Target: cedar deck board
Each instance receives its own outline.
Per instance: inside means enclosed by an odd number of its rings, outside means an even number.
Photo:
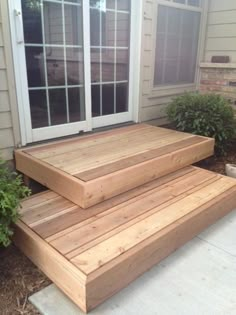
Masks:
[[[232,179],[204,170],[193,167],[188,167],[134,189],[85,211],[67,200],[62,207],[58,206],[58,199],[64,203],[64,199],[49,191],[31,197],[22,202],[21,219],[17,226],[17,232],[15,238],[16,245],[40,268],[85,312],[89,311],[132,281],[141,274],[189,240],[209,225],[236,207],[236,181]],[[73,251],[63,254],[66,247],[72,240],[73,244]],[[112,221],[118,213],[121,221],[109,228]],[[72,211],[77,211],[76,219],[73,224],[69,216]],[[47,232],[55,224],[54,234]],[[69,219],[69,225],[61,223],[67,221],[67,214]],[[66,203],[68,207],[68,213],[64,208]],[[136,208],[137,213],[132,215]],[[123,217],[119,214],[123,211]],[[78,292],[76,288],[78,284]]]
[[[16,163],[16,168],[20,171],[83,208],[88,208],[110,198],[116,196],[150,181],[203,159],[213,154],[214,146],[214,140],[209,138],[201,137],[166,129],[143,124],[120,128],[99,134],[83,136],[71,139],[15,151]]]

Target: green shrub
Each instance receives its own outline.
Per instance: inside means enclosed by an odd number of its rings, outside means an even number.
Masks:
[[[18,209],[20,205],[20,199],[24,198],[30,194],[29,189],[23,185],[22,181],[22,177],[14,172],[10,171],[5,162],[0,158],[0,246],[7,247],[11,242],[11,238],[13,234],[12,223],[15,223],[19,217]]]
[[[236,124],[232,107],[230,105],[222,96],[211,94],[202,95],[197,93],[188,93],[175,98],[167,108],[167,114],[169,119],[178,130],[204,136],[215,138],[215,148],[216,154],[224,154],[228,146],[236,134]]]

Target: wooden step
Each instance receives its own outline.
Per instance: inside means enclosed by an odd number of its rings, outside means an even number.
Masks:
[[[213,154],[215,140],[207,138],[143,124],[138,124],[92,135],[82,136],[66,140],[23,149],[15,151],[16,168],[23,173],[75,203],[83,208],[87,208],[105,200],[139,186],[152,180],[192,164]]]
[[[21,219],[16,227],[15,244],[60,288],[86,313],[118,291],[197,234],[236,207],[236,180],[204,170],[190,166],[155,180],[103,202],[86,210],[81,208],[52,191],[48,191],[31,197],[22,202]]]

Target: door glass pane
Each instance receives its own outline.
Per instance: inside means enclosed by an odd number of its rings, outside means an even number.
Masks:
[[[188,0],[188,5],[195,6],[199,7],[200,5],[200,0]]]
[[[84,81],[84,69],[83,50],[80,48],[68,48],[66,49],[67,67],[67,84],[70,85],[82,85]]]
[[[130,48],[130,0],[99,0],[95,1],[90,0],[90,6],[91,54],[91,75],[92,111],[92,117],[128,111],[129,62]]]
[[[117,13],[116,33],[116,42],[117,40],[116,46],[119,47],[127,47],[129,46],[130,36],[130,18],[129,14],[123,13]]]
[[[103,84],[102,87],[102,93],[103,97],[102,100],[103,104],[102,109],[102,115],[114,114],[114,86],[115,88],[114,84]]]
[[[62,5],[59,3],[53,3],[46,1],[45,1],[43,5],[44,11],[44,21],[45,39],[45,43],[48,44],[63,44],[63,31],[62,10]]]
[[[83,44],[83,37],[82,33],[83,29],[82,22],[82,7],[80,6],[70,5],[66,5],[64,6],[65,10],[65,34],[66,44],[69,45],[77,45],[82,46]]]
[[[186,0],[174,0],[174,2],[182,4],[185,4]]]
[[[31,112],[32,128],[36,128],[49,126],[48,125],[48,117],[46,95],[46,90],[31,90],[30,92],[29,90],[30,108]]]
[[[69,107],[70,121],[73,122],[84,120],[85,120],[85,114],[83,105],[84,103],[84,90],[83,88],[77,89],[79,88],[70,88],[68,89]]]
[[[92,85],[91,87],[91,91],[92,107],[92,116],[95,117],[96,117],[101,115],[100,98],[101,97],[100,90],[100,85]]]
[[[101,28],[102,32],[101,36],[102,40],[102,46],[108,46],[106,47],[113,46],[114,48],[115,42],[115,13],[113,12],[107,11],[102,13]]]
[[[128,111],[128,84],[126,83],[120,83],[122,84],[117,84],[116,97],[116,101],[117,107],[116,109],[117,113],[124,112]]]
[[[97,83],[101,81],[100,76],[101,78],[101,62],[100,57],[101,59],[100,49],[95,48],[91,48],[91,82],[93,83]]]
[[[48,77],[48,85],[51,86],[64,86],[65,84],[65,71],[64,54],[64,50],[63,48],[47,47],[46,50],[47,73]]]
[[[26,1],[22,1],[23,26],[24,28],[24,39],[25,43],[35,43],[42,44],[43,41],[42,36],[42,30],[41,9],[41,0],[30,1],[24,0]]]
[[[121,50],[122,49],[117,49],[116,56],[116,65],[117,63],[116,70],[116,81],[128,81],[128,79],[129,71],[128,73],[129,67],[129,52],[127,49]]]
[[[29,87],[38,87],[40,86],[45,87],[45,79],[44,64],[43,60],[44,60],[43,48],[41,47],[26,47],[26,57],[27,69],[28,83]]]
[[[91,46],[99,46],[100,40],[100,24],[101,26],[100,19],[100,14],[99,10],[90,8],[90,36]]]
[[[102,49],[102,65],[101,63],[102,71],[102,82],[113,82],[114,80],[114,65],[115,67],[114,59],[115,53],[114,49]]]
[[[52,125],[65,124],[67,121],[66,99],[66,92],[64,88],[62,89],[53,89],[49,90],[50,109],[51,123]]]
[[[130,9],[130,0],[117,0],[117,8],[118,10],[122,10],[129,11]]]
[[[30,106],[31,112],[32,128],[37,128],[86,120],[85,113],[84,80],[83,28],[82,9],[82,4],[81,0],[56,1],[52,0],[31,1],[27,0],[22,0],[23,22],[25,38],[25,46]]]
[[[115,1],[117,0],[107,0],[106,3],[107,10],[108,9],[115,9]]]

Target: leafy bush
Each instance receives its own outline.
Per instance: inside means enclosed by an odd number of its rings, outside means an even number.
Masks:
[[[236,135],[236,123],[233,110],[229,103],[221,96],[212,94],[207,94],[203,95],[196,93],[188,93],[175,98],[167,108],[167,114],[170,120],[178,130],[204,136],[215,138],[215,144],[216,154],[224,154],[229,144]]]
[[[14,172],[10,171],[8,167],[6,166],[6,162],[0,159],[0,246],[6,247],[10,244],[11,240],[11,236],[13,235],[12,223],[15,223],[19,217],[18,207],[20,206],[20,199],[24,198],[30,194],[29,189],[23,185],[22,181],[22,177]]]

